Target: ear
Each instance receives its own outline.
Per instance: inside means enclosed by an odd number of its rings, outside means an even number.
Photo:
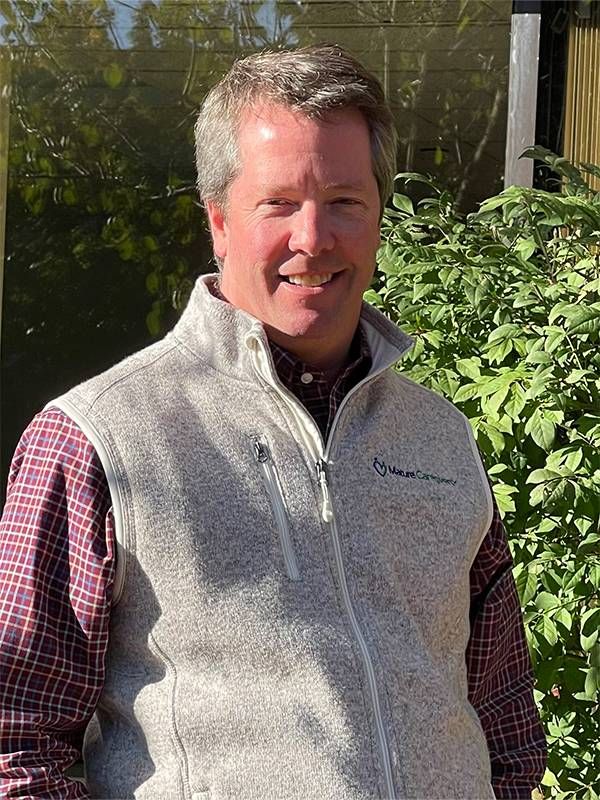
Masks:
[[[228,231],[224,213],[220,207],[213,201],[207,201],[205,205],[213,242],[213,249],[216,256],[222,259],[227,255],[227,249]]]

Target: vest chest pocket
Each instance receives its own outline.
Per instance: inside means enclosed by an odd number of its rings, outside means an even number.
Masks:
[[[289,523],[289,515],[276,467],[268,447],[258,436],[252,436],[252,442],[254,458],[260,470],[271,504],[277,529],[279,533],[284,561],[288,577],[294,581],[300,581],[300,574],[291,538]]]

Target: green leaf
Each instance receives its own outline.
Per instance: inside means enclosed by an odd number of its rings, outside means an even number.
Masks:
[[[590,667],[587,671],[585,682],[584,691],[586,696],[591,699],[594,699],[600,687],[600,667]]]
[[[598,549],[596,546],[600,540],[600,534],[593,531],[587,535],[584,540],[581,541],[578,546],[578,551],[590,547],[592,547],[594,551]]]
[[[437,287],[437,286],[433,284],[421,283],[416,283],[413,287],[413,302],[415,303],[423,298],[428,296],[434,293]]]
[[[600,633],[600,608],[591,608],[584,612],[581,618],[581,622],[580,643],[584,651],[588,652],[592,650],[598,641]]]
[[[111,62],[103,71],[103,76],[106,84],[112,89],[117,88],[122,82],[124,78],[123,70],[115,62]]]
[[[525,406],[525,393],[519,383],[513,383],[511,387],[509,399],[507,401],[504,406],[504,410],[509,417],[515,421],[519,421],[522,412]]]
[[[552,480],[561,479],[562,476],[558,473],[548,469],[535,469],[527,478],[525,483],[532,484],[538,484],[547,481]]]
[[[555,433],[555,425],[539,408],[533,414],[526,423],[525,429],[525,433],[529,434],[537,445],[545,451],[549,451],[554,441]]]
[[[556,644],[558,640],[558,632],[555,624],[552,619],[545,615],[543,615],[536,628],[546,641],[552,646]]]
[[[471,383],[460,386],[455,393],[453,398],[453,402],[458,403],[464,402],[476,396],[479,392],[479,387],[476,383]]]
[[[536,350],[529,352],[525,359],[525,363],[538,364],[547,364],[552,363],[552,358],[550,354],[542,350]]]
[[[486,397],[511,384],[516,380],[516,376],[513,370],[512,371],[504,372],[496,377],[491,378],[487,376],[483,377],[479,384],[480,393],[481,397]]]
[[[535,251],[537,247],[536,241],[531,236],[530,238],[524,239],[520,241],[515,249],[521,256],[525,261],[528,260]]]
[[[550,787],[559,786],[560,784],[558,779],[554,773],[549,769],[547,768],[542,778],[541,783],[543,786]]]
[[[494,344],[486,349],[485,356],[491,364],[495,363],[500,365],[504,360],[513,350],[513,340],[505,339],[496,344]]]
[[[530,493],[529,498],[530,506],[534,507],[541,504],[544,500],[545,493],[544,492],[544,485],[542,484],[536,486]]]
[[[151,336],[155,337],[159,335],[161,330],[161,324],[160,313],[159,309],[155,307],[147,314],[146,318],[146,322],[147,328]]]
[[[566,572],[563,581],[563,589],[568,592],[575,588],[579,584],[583,577],[585,572],[585,566],[578,569],[574,572]]]
[[[147,235],[142,238],[142,242],[148,252],[156,252],[159,248],[159,244],[157,239],[153,236]]]
[[[565,315],[565,309],[568,309],[570,307],[570,303],[566,300],[561,300],[556,303],[553,307],[549,313],[548,317],[548,321],[549,325],[553,325],[556,320],[560,317]]]
[[[445,304],[438,305],[434,305],[431,311],[430,316],[431,324],[436,325],[440,323],[440,322],[449,312],[451,310],[449,305]]]
[[[555,328],[555,329],[548,331],[544,342],[544,350],[548,353],[553,353],[562,343],[566,336],[566,332],[560,328]]]
[[[501,341],[511,337],[511,339],[520,335],[522,331],[521,327],[511,323],[500,325],[500,326],[491,332],[488,338],[489,343]]]
[[[508,393],[510,388],[509,386],[505,386],[486,399],[483,407],[486,413],[490,413],[495,414],[502,405]]]
[[[588,635],[580,634],[580,642],[583,650],[587,652],[591,650],[595,646],[598,641],[599,631],[595,630]]]
[[[494,484],[493,489],[494,494],[499,510],[504,514],[515,511],[515,503],[511,496],[518,491],[517,487],[512,486],[502,483]]]
[[[565,465],[571,470],[575,471],[580,465],[582,461],[583,457],[583,453],[581,449],[577,449],[569,453],[565,461]]]
[[[381,299],[379,295],[372,289],[370,289],[365,292],[363,296],[364,300],[368,303],[379,307],[381,303]]]
[[[573,384],[580,383],[581,381],[589,376],[594,376],[594,372],[590,370],[584,369],[575,369],[564,379],[566,383],[570,385]]]
[[[430,177],[414,172],[402,172],[395,175],[395,180],[401,179],[407,183],[414,182],[421,183],[426,185],[433,189],[439,194],[440,190],[436,182]]]
[[[600,329],[600,304],[594,303],[583,307],[579,306],[577,311],[569,315],[566,326],[567,331],[572,334],[582,334],[598,332]]]
[[[560,623],[565,628],[569,631],[571,630],[573,619],[571,614],[567,608],[563,606],[556,611],[553,618],[556,623]]]
[[[555,596],[547,592],[542,592],[538,594],[535,600],[535,604],[538,609],[544,610],[553,609],[557,608],[560,604],[560,600]]]
[[[486,200],[480,204],[480,212],[487,212],[493,210],[502,206],[509,202],[511,198],[503,194]]]
[[[151,271],[146,277],[146,286],[147,290],[150,294],[154,295],[158,294],[160,287],[160,281],[158,273],[155,271]]]
[[[409,197],[403,194],[395,193],[393,195],[392,202],[395,207],[406,213],[410,215],[414,215],[414,209],[412,201]]]
[[[489,439],[492,445],[494,452],[498,455],[504,450],[505,444],[505,437],[494,425],[481,421],[481,428]]]
[[[531,571],[524,569],[517,577],[515,581],[521,604],[524,607],[534,596],[537,590],[538,580],[536,575]]]
[[[474,358],[467,358],[465,359],[460,359],[456,362],[455,366],[458,372],[465,377],[469,378],[474,381],[478,381],[481,375],[480,370],[480,366]]]

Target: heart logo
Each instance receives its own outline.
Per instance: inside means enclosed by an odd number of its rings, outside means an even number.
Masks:
[[[385,477],[387,473],[387,467],[384,461],[380,461],[376,456],[373,462],[373,466],[376,471],[381,477]]]

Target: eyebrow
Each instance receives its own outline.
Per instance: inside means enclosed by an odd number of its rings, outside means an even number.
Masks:
[[[336,191],[340,192],[355,191],[362,191],[366,189],[366,185],[363,183],[327,183],[322,188],[326,191]],[[269,186],[267,185],[263,188],[263,192],[276,195],[283,194],[293,191],[297,191],[297,188],[283,184]]]

